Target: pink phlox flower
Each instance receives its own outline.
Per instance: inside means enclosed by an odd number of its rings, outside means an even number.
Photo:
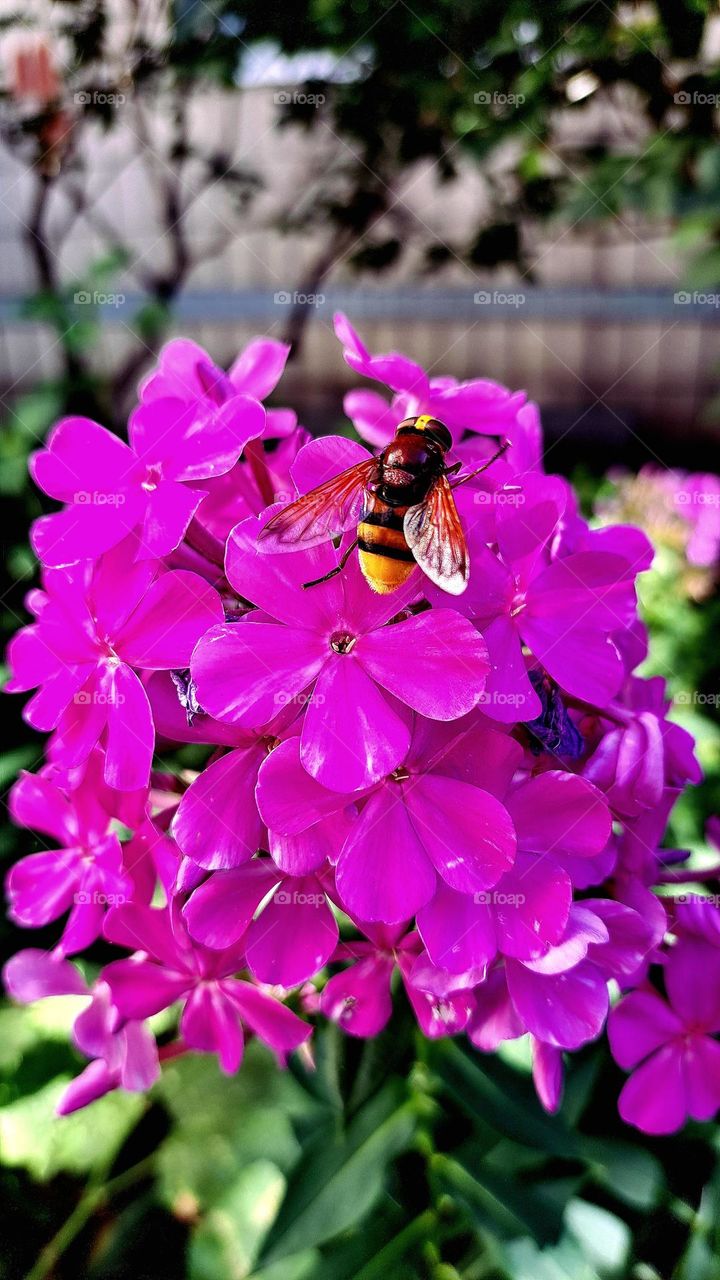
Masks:
[[[41,832],[59,845],[22,857],[9,871],[6,884],[10,918],[23,927],[41,927],[69,913],[58,948],[60,954],[67,955],[84,949],[100,935],[106,907],[129,898],[133,887],[123,862],[123,851],[106,809],[98,800],[93,773],[74,791],[64,791],[52,779],[54,770],[47,766],[38,774],[22,773],[10,793],[10,813],[15,824]]]
[[[689,1116],[699,1121],[712,1119],[720,1106],[720,1044],[715,1037],[720,1031],[720,948],[698,939],[684,937],[671,949],[663,971],[667,1001],[650,986],[628,994],[611,1013],[608,1031],[612,1054],[623,1069],[633,1073],[625,1084],[618,1099],[622,1119],[649,1134],[667,1134],[678,1130]]]
[[[39,609],[36,622],[20,631],[9,644],[8,659],[13,673],[7,689],[14,692],[40,687],[24,708],[24,716],[35,729],[55,732],[50,751],[54,761],[66,769],[80,765],[101,738],[105,747],[105,781],[120,790],[134,791],[147,785],[155,739],[149,700],[137,672],[188,667],[196,641],[224,616],[219,596],[201,577],[185,571],[162,572],[152,561],[132,563],[131,544],[129,552],[123,543],[93,565],[88,562],[65,570],[46,570],[42,598],[32,601]]]
[[[113,1002],[123,1019],[134,1020],[147,1018],[181,1000],[183,1005],[180,1023],[181,1039],[190,1050],[217,1053],[222,1071],[233,1075],[242,1061],[245,1024],[282,1059],[307,1039],[312,1029],[283,1004],[251,983],[233,976],[243,967],[244,947],[212,950],[192,941],[176,908],[159,910],[130,903],[109,912],[105,924],[105,937],[117,944],[134,950],[132,957],[111,962],[100,975],[110,988]]]

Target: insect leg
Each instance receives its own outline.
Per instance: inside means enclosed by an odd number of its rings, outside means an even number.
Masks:
[[[336,567],[320,578],[302,584],[304,589],[319,585],[333,578],[343,570],[351,554],[356,548],[358,544],[358,538],[356,537],[343,554],[340,561]]]
[[[475,476],[483,472],[488,468],[505,453],[511,444],[511,440],[505,440],[497,451],[478,468],[464,476],[451,486],[454,490],[464,484]]]

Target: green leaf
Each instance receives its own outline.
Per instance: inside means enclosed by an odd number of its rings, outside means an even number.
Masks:
[[[525,1182],[493,1169],[484,1162],[470,1165],[460,1157],[452,1158],[437,1154],[433,1159],[431,1167],[442,1189],[463,1205],[476,1227],[489,1230],[502,1238],[515,1238],[529,1235],[541,1245],[558,1241],[561,1231],[565,1204],[562,1198],[552,1194],[540,1184]],[[566,1182],[567,1199],[571,1193],[572,1185]]]
[[[201,1210],[219,1203],[243,1170],[264,1157],[282,1172],[287,1172],[297,1160],[301,1149],[291,1121],[303,1117],[308,1121],[317,1111],[288,1074],[279,1069],[271,1055],[257,1041],[249,1045],[241,1071],[230,1079],[222,1076],[214,1059],[204,1056],[186,1057],[167,1065],[156,1091],[175,1119],[173,1128],[158,1150],[159,1193],[169,1207],[186,1206]]]
[[[137,1122],[147,1103],[141,1096],[117,1091],[100,1098],[89,1107],[66,1117],[58,1117],[55,1106],[69,1081],[69,1077],[57,1077],[43,1088],[0,1109],[0,1160],[7,1166],[24,1168],[39,1181],[47,1181],[60,1172],[75,1174],[89,1173],[107,1167]]]
[[[561,1117],[551,1117],[544,1114],[528,1082],[501,1062],[462,1048],[450,1039],[434,1042],[429,1048],[428,1061],[444,1086],[460,1107],[484,1126],[489,1125],[498,1132],[528,1146],[536,1147],[550,1154],[571,1159],[581,1158],[583,1154],[583,1140],[568,1129]]]
[[[409,1101],[401,1082],[391,1082],[373,1100],[362,1107],[346,1130],[326,1123],[304,1148],[302,1158],[292,1174],[285,1198],[262,1261],[269,1262],[331,1239],[357,1222],[368,1212],[381,1193],[388,1165],[411,1144],[417,1125],[417,1102]]]
[[[274,1219],[285,1188],[285,1181],[279,1169],[268,1160],[260,1160],[248,1166],[207,1214],[191,1238],[189,1253],[189,1280],[244,1280],[250,1273],[260,1245]]]
[[[590,1158],[598,1161],[592,1172],[595,1181],[614,1196],[634,1208],[647,1211],[658,1204],[664,1188],[664,1174],[659,1160],[642,1146],[629,1142],[610,1140],[588,1140],[587,1153]]]

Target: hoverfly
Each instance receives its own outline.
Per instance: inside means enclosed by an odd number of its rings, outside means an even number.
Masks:
[[[396,429],[395,438],[378,455],[354,465],[307,493],[273,516],[258,536],[270,550],[287,551],[317,545],[357,525],[357,536],[331,573],[304,586],[315,586],[340,572],[356,547],[361,569],[372,591],[385,595],[395,591],[406,581],[416,564],[438,587],[455,596],[465,591],[469,576],[469,554],[452,490],[487,468],[509,448],[508,440],[479,468],[451,485],[449,478],[460,470],[462,463],[446,466],[446,455],[453,443],[448,427],[428,414],[405,419]]]

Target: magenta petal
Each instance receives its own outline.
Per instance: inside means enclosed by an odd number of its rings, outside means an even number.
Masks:
[[[607,1013],[608,995],[605,980],[594,965],[584,962],[565,972],[547,975],[535,973],[519,962],[508,959],[506,965],[508,988],[515,1008],[526,1028],[538,1038],[558,1048],[573,1049],[599,1036]]]
[[[54,567],[71,565],[92,556],[98,556],[114,546],[135,527],[144,514],[147,500],[141,490],[128,489],[120,493],[85,494],[63,510],[53,514],[39,517],[31,527],[30,541],[35,554],[43,564]]]
[[[509,617],[500,616],[484,626],[483,632],[487,645],[491,667],[480,702],[481,709],[488,717],[501,723],[515,723],[519,720],[532,720],[540,714],[543,706],[529,679],[519,637],[514,623]]]
[[[23,858],[12,867],[7,878],[7,891],[9,902],[9,914],[14,921],[23,926],[38,927],[58,918],[70,907],[80,882],[81,864],[81,851],[77,849],[42,851]]]
[[[337,524],[329,517],[328,532],[320,530],[312,544],[306,544],[299,550],[291,544],[271,544],[257,537],[272,515],[277,514],[281,508],[274,506],[259,517],[249,517],[236,524],[227,540],[225,567],[228,580],[240,596],[251,601],[271,617],[291,627],[307,627],[330,634],[337,625],[343,598],[343,583],[340,575],[307,591],[303,584],[318,579],[337,566],[338,554],[330,538]],[[348,524],[357,523],[362,497],[359,493],[357,513],[350,512],[346,519]],[[322,441],[312,441],[311,445],[321,445]]]
[[[558,478],[536,473],[529,473],[522,477],[522,493],[518,496],[521,501],[499,505],[496,519],[498,544],[503,558],[525,582],[528,578],[543,548],[554,531],[565,507],[566,493],[564,482]]]
[[[567,924],[572,898],[572,885],[568,874],[549,859],[541,859],[518,853],[514,866],[487,896],[492,901],[499,948],[504,954],[519,959],[530,960],[560,942]]]
[[[301,737],[300,757],[304,768],[323,786],[339,792],[352,792],[367,787],[389,774],[401,761],[409,746],[410,732],[408,717],[390,703],[351,655],[335,657],[325,668],[318,680],[307,707]]]
[[[563,1085],[563,1075],[562,1052],[553,1046],[534,1039],[532,1045],[533,1079],[538,1097],[545,1110],[551,1113],[556,1112],[560,1104]]]
[[[629,574],[627,562],[619,556],[593,552],[580,552],[552,562],[535,578],[528,593],[527,615],[534,620],[555,619],[561,630],[577,625],[596,630],[609,632],[629,626],[635,618],[636,600],[633,574]]]
[[[436,775],[412,778],[406,789],[406,802],[414,830],[437,871],[450,886],[462,893],[475,893],[490,888],[513,863],[516,847],[515,833],[506,808],[494,797],[471,784]]]
[[[182,911],[190,935],[204,945],[217,950],[222,950],[235,945],[249,926],[260,903],[278,881],[279,873],[266,861],[256,859],[247,865],[232,871],[219,872],[211,876],[193,892]]]
[[[295,736],[278,745],[264,760],[259,769],[256,793],[257,804],[265,824],[274,832],[280,835],[296,835],[306,830],[323,818],[337,813],[346,805],[347,797],[322,785],[303,767],[300,757],[300,740]]]
[[[505,800],[514,823],[520,849],[537,853],[544,853],[561,850],[575,856],[590,857],[604,850],[611,833],[611,816],[604,798],[594,786],[576,775],[553,770],[538,775],[514,790]]]
[[[146,1092],[156,1081],[160,1074],[157,1046],[154,1036],[147,1026],[140,1022],[130,1022],[123,1029],[121,1034],[124,1043],[120,1071],[120,1081],[123,1088],[132,1092]]]
[[[187,975],[163,969],[139,952],[133,957],[112,962],[102,972],[103,979],[110,987],[113,1001],[123,1017],[131,1019],[144,1019],[170,1006],[187,991],[191,981]]]
[[[56,995],[85,995],[89,991],[86,982],[74,964],[65,959],[54,957],[46,951],[31,948],[19,951],[6,962],[3,971],[3,979],[6,990],[13,999],[21,1003],[31,1003],[37,1000]]]
[[[236,867],[253,856],[261,845],[264,828],[255,804],[254,791],[258,768],[264,757],[264,748],[260,744],[250,749],[233,751],[206,767],[183,795],[173,822],[173,834],[183,852],[202,867],[212,870]]]
[[[390,987],[394,961],[382,957],[370,956],[331,978],[323,989],[321,1000],[321,1009],[325,1016],[335,1022],[347,1033],[361,1038],[374,1037],[385,1027],[392,1014],[392,1003]]]
[[[222,620],[223,610],[219,595],[211,586],[196,574],[184,571],[171,571],[160,576],[147,590],[143,600],[116,638],[115,647],[120,656],[131,665],[147,669],[170,669],[187,667],[195,645],[207,630]]]
[[[69,1115],[95,1101],[117,1087],[118,1081],[117,1075],[112,1072],[104,1060],[99,1059],[90,1063],[67,1087],[61,1096],[56,1109],[58,1116]]]
[[[179,960],[179,941],[170,919],[168,911],[155,909],[133,901],[111,909],[106,917],[104,935],[109,941],[132,950],[138,949],[156,958],[169,970],[179,970],[184,967]]]
[[[247,395],[262,400],[274,390],[283,372],[290,350],[290,345],[271,338],[264,337],[253,339],[238,356],[228,371],[228,378],[238,390]]]
[[[333,866],[338,858],[350,828],[350,819],[342,814],[321,821],[298,835],[284,836],[269,833],[269,851],[276,866],[290,876],[302,876],[322,869],[329,859]]]
[[[183,1039],[189,1048],[204,1052],[217,1053],[223,1073],[230,1075],[238,1071],[243,1055],[243,1032],[237,1012],[217,984],[199,985],[189,997],[185,1005],[181,1019],[180,1028]]]
[[[357,389],[346,394],[343,401],[343,407],[346,415],[353,423],[358,434],[372,446],[382,448],[392,440],[397,422],[397,416],[388,403],[379,393],[368,389]]]
[[[247,943],[247,962],[254,976],[261,982],[288,987],[294,986],[314,976],[327,962],[334,950],[338,939],[337,923],[319,883],[314,877],[287,880],[276,890],[271,900],[250,927]]]
[[[191,430],[170,451],[170,459],[175,465],[174,477],[179,480],[195,483],[205,479],[225,474],[234,466],[247,443],[261,435],[265,427],[266,412],[258,400],[246,395],[232,396],[203,422],[196,422]]]
[[[150,705],[144,688],[138,677],[130,667],[123,664],[112,670],[107,696],[107,732],[105,766],[105,780],[108,785],[122,791],[133,791],[146,787],[149,779],[154,745],[154,730]]]
[[[544,975],[555,975],[565,973],[579,965],[588,954],[590,946],[597,947],[594,955],[598,955],[598,949],[609,941],[609,932],[603,920],[597,915],[583,901],[573,903],[569,912],[567,925],[564,934],[559,943],[546,949],[539,955],[524,961],[525,968],[534,973]]]
[[[701,940],[685,938],[670,951],[665,969],[665,984],[671,1006],[687,1025],[710,1031],[720,1031],[720,949]]]
[[[201,491],[189,488],[173,480],[160,481],[155,489],[148,495],[147,507],[141,529],[139,555],[143,558],[164,556],[177,547],[184,535],[193,516],[204,496]]]
[[[248,727],[263,726],[297,695],[302,693],[318,674],[328,656],[328,648],[323,639],[310,631],[295,630],[272,623],[239,623],[214,627],[206,634],[193,655],[192,670],[200,703],[212,716]]]
[[[127,477],[134,469],[136,460],[131,449],[115,435],[90,419],[79,417],[69,417],[58,422],[49,435],[46,448],[33,454],[30,469],[34,482],[50,496],[62,502],[72,501],[77,491],[105,489],[109,478],[117,482],[127,481]]]
[[[654,991],[636,991],[627,996],[611,1010],[608,1021],[608,1037],[613,1057],[624,1070],[631,1070],[647,1056],[682,1033],[682,1022]]]
[[[401,797],[389,784],[380,788],[368,802],[360,817],[354,824],[337,865],[336,881],[338,892],[346,908],[355,918],[370,922],[396,923],[409,919],[432,898],[437,878],[411,823]]]
[[[685,1043],[684,1068],[686,1095],[689,1115],[695,1120],[703,1121],[712,1119],[720,1107],[720,1044],[715,1040],[707,1036],[692,1036]]]
[[[375,631],[359,640],[355,651],[359,662],[373,679],[421,714],[437,720],[453,720],[471,711],[480,699],[489,667],[486,645],[481,635],[468,620],[450,609],[432,609],[413,618]],[[408,661],[408,654],[413,654],[413,662]]]
[[[61,789],[42,774],[31,774],[23,771],[11,790],[9,802],[10,815],[15,825],[27,827],[43,833],[64,844],[70,845],[77,837],[77,820],[72,806]]]
[[[59,672],[64,672],[62,660],[48,644],[43,630],[37,625],[30,625],[17,632],[10,641],[7,652],[7,661],[12,673],[5,687],[7,692],[22,692],[33,688],[57,676]],[[91,650],[88,656],[92,665],[94,656]]]
[[[520,619],[523,639],[559,686],[574,696],[601,707],[607,704],[620,687],[626,674],[620,653],[610,638],[589,627],[577,626],[569,630],[564,630],[561,623],[553,619],[529,619],[523,615]]]
[[[278,1055],[283,1056],[299,1047],[310,1036],[312,1028],[278,1000],[263,992],[248,982],[234,981],[226,985],[244,1020],[254,1033],[274,1050]]]
[[[614,977],[620,982],[627,982],[635,978],[655,943],[655,928],[654,921],[645,917],[638,911],[631,907],[610,899],[584,899],[584,905],[603,921],[609,933],[609,942],[593,946],[590,957],[608,977]]]
[[[58,720],[53,745],[52,755],[53,761],[62,767],[72,769],[83,763],[96,745],[105,726],[109,714],[108,691],[110,683],[106,672],[98,667],[84,683],[81,689],[75,691]],[[26,716],[31,724],[35,724],[34,718],[30,719],[26,706]]]
[[[472,1004],[470,994],[462,991],[445,995],[441,995],[425,990],[410,979],[405,979],[405,989],[421,1030],[428,1039],[435,1039],[458,1034],[465,1028],[472,1012]]]
[[[85,950],[101,935],[105,911],[103,903],[99,899],[84,901],[80,892],[69,914],[58,949],[63,955],[68,956]]]
[[[623,1087],[618,1100],[618,1109],[623,1120],[647,1133],[660,1135],[675,1132],[683,1125],[687,1117],[687,1105],[683,1067],[683,1053],[679,1044],[670,1044],[655,1053],[637,1069]]]
[[[502,969],[496,969],[474,990],[476,1008],[471,1016],[468,1028],[468,1036],[474,1046],[484,1052],[494,1052],[500,1044],[509,1039],[515,1039],[524,1034],[525,1029],[514,1008],[508,992],[505,974]]]
[[[432,900],[418,912],[417,924],[422,939],[433,963],[454,973],[461,973],[471,969],[484,970],[496,953],[497,945],[491,912],[485,903],[476,902],[473,895],[457,893],[440,881],[437,891]]]

